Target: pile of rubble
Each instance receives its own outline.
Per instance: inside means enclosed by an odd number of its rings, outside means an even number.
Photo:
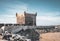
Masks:
[[[3,36],[2,39],[10,41],[30,41],[32,40],[27,38],[27,37],[19,35],[20,34],[11,34],[10,32],[6,31],[4,31],[6,32],[1,35]]]
[[[39,33],[34,30],[36,29],[25,29],[27,30],[22,29],[18,32],[13,33],[8,31],[9,30],[5,31],[4,32],[4,28],[3,30],[4,26],[2,29],[0,29],[1,30],[0,33],[3,37],[2,39],[4,39],[10,41],[39,41]]]

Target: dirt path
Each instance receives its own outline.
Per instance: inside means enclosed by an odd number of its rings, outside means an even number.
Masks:
[[[54,33],[49,33],[41,34],[40,37],[40,41],[60,41],[60,32],[56,32]]]

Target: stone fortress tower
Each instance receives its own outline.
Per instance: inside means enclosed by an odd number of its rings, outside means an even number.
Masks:
[[[17,24],[24,25],[32,26],[36,26],[36,19],[37,13],[33,14],[32,13],[28,13],[24,11],[24,12],[25,13],[21,14],[16,13]]]

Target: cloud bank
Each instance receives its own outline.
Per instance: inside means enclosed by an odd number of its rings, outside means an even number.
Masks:
[[[54,17],[42,16],[37,16],[37,25],[59,25],[60,23],[60,17]]]

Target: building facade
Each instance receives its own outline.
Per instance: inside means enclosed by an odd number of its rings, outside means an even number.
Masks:
[[[33,26],[34,24],[36,27],[36,19],[37,13],[33,14],[32,13],[28,13],[24,12],[25,13],[21,14],[16,13],[17,23],[18,24],[23,25],[21,24]]]

